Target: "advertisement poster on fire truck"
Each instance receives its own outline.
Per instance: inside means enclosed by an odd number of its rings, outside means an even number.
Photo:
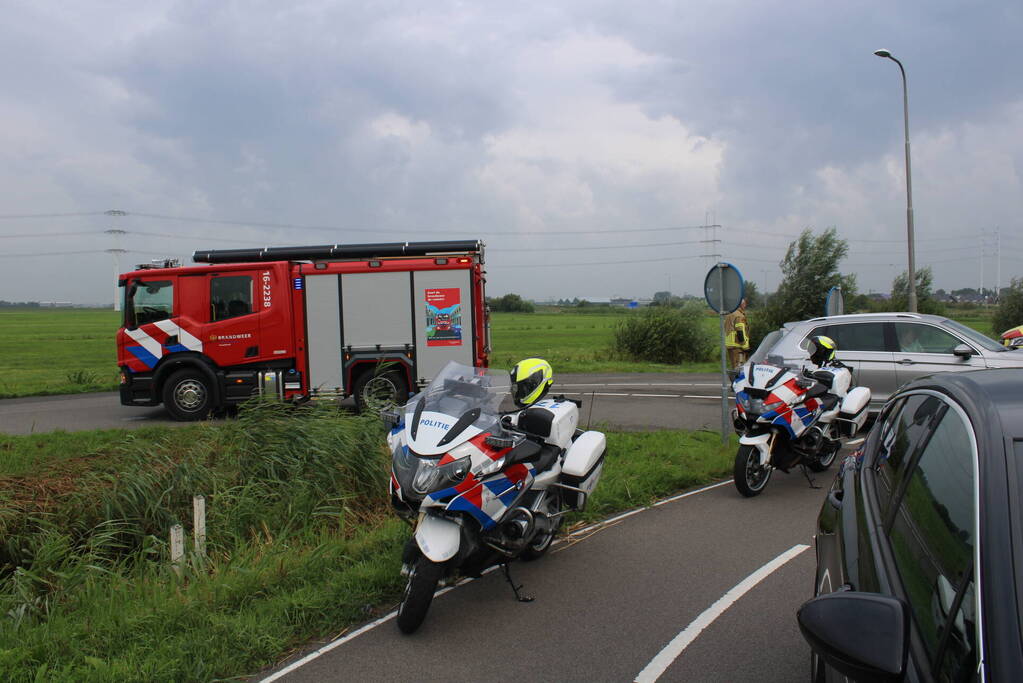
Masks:
[[[462,344],[462,336],[459,288],[425,289],[426,321],[426,328],[427,346],[458,346]]]

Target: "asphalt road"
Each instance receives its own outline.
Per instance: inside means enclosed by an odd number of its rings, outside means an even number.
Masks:
[[[638,374],[566,374],[558,376],[552,391],[584,400],[581,423],[633,430],[659,428],[702,429],[720,430],[720,374]],[[64,396],[19,398],[0,400],[0,432],[11,434],[27,434],[62,429],[68,431],[107,428],[133,428],[148,425],[177,425],[161,406],[153,408],[121,406],[116,392]]]
[[[370,680],[377,681],[655,681],[805,681],[809,672],[809,649],[798,632],[794,611],[812,595],[814,557],[812,533],[831,473],[818,476],[822,488],[812,490],[801,475],[776,472],[763,495],[743,500],[730,482],[617,519],[558,544],[540,562],[513,564],[513,576],[536,601],[518,604],[500,572],[493,572],[437,596],[421,629],[411,637],[400,634],[391,614],[353,638],[322,645],[333,649],[302,663],[302,654],[264,676],[291,682]],[[732,590],[773,560],[777,565],[739,597]]]

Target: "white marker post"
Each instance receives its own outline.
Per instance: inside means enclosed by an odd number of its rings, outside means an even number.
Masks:
[[[182,574],[184,555],[184,540],[183,527],[179,524],[175,524],[170,529],[170,557],[173,569],[178,576]]]
[[[206,520],[205,499],[203,495],[195,495],[193,498],[193,514],[194,552],[201,557],[206,557]]]

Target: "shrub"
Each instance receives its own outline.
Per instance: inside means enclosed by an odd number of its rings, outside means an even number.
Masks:
[[[531,301],[525,300],[518,294],[510,293],[501,297],[491,298],[487,302],[492,311],[501,312],[509,312],[532,313],[535,311],[535,306]]]
[[[698,304],[691,304],[679,309],[660,306],[647,308],[639,315],[631,316],[619,324],[615,330],[614,349],[617,353],[639,360],[671,364],[706,361],[713,358],[715,347],[713,337],[701,323],[704,308]]]
[[[998,337],[1005,331],[1023,323],[1023,278],[1014,278],[1008,288],[1003,289],[1000,301],[992,320],[993,334]]]

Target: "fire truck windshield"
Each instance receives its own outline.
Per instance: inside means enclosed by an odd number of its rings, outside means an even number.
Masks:
[[[127,288],[125,300],[125,327],[132,328],[170,318],[173,310],[173,283],[169,280],[148,281],[136,280]]]

